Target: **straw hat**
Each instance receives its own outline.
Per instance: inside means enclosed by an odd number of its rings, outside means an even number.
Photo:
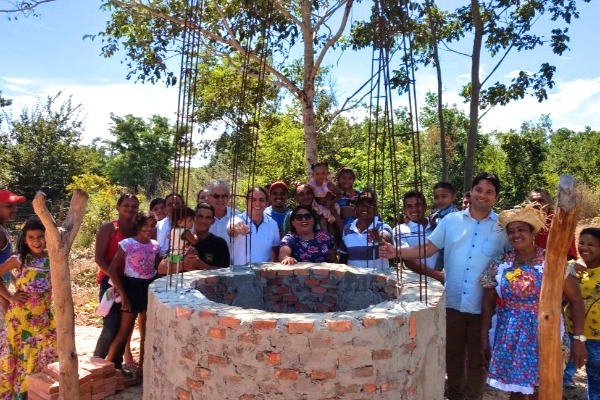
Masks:
[[[523,204],[512,209],[503,211],[499,214],[498,219],[499,223],[505,228],[511,223],[517,221],[526,223],[533,227],[535,235],[541,229],[546,227],[546,214],[542,211],[537,209],[531,204]]]

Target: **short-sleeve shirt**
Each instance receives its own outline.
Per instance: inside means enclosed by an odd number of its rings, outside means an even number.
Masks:
[[[124,275],[128,277],[143,279],[152,279],[157,273],[155,262],[159,249],[158,242],[155,240],[151,240],[147,243],[141,243],[133,238],[127,238],[119,242],[119,246],[126,254]]]
[[[509,248],[506,232],[497,221],[497,214],[493,211],[486,217],[479,221],[471,217],[468,209],[462,211],[451,213],[441,220],[437,227],[428,238],[431,243],[444,252],[445,283],[446,295],[446,306],[464,313],[480,314],[484,290],[478,281],[485,270],[492,264],[493,260]]]
[[[237,213],[233,208],[227,206],[225,215],[220,218],[215,217],[213,224],[209,227],[209,232],[225,240],[226,243],[230,249],[230,258],[232,258],[233,251],[232,250],[232,243],[229,241],[231,240],[227,232],[227,227],[230,221]]]
[[[270,217],[263,215],[263,219],[258,226],[254,223],[246,212],[234,217],[231,220],[232,225],[242,221],[250,228],[250,232],[245,235],[237,235],[233,241],[233,265],[242,265],[250,263],[258,263],[271,261],[272,249],[280,245],[279,229],[276,222]]]
[[[281,238],[288,232],[285,229],[285,221],[288,214],[291,214],[292,210],[290,208],[286,208],[284,212],[279,212],[273,209],[271,205],[265,209],[264,213],[268,216],[275,220],[278,226]]]
[[[600,292],[598,289],[600,286],[600,267],[595,268],[590,268],[587,270],[588,276],[587,280],[583,279],[580,283],[581,292],[584,304],[585,314],[584,330],[583,334],[589,339],[600,340]],[[567,328],[572,334],[573,330],[573,326],[570,307],[568,303],[565,308],[565,313],[567,325]]]
[[[313,263],[328,262],[330,259],[330,253],[335,247],[334,242],[330,235],[325,232],[316,232],[313,238],[308,240],[303,240],[299,235],[292,233],[285,235],[281,241],[281,247],[286,246],[290,248],[292,257],[301,262],[315,262]]]
[[[368,240],[368,230],[376,229],[381,233],[387,231],[392,238],[392,230],[390,226],[384,223],[376,216],[368,228],[361,232],[357,227],[358,219],[345,226],[339,250],[339,254],[348,254],[348,265],[366,268],[372,268],[376,270],[384,270],[389,268],[389,261],[379,257],[379,252],[378,245]]]
[[[210,232],[208,237],[204,239],[198,240],[194,248],[196,249],[198,256],[202,261],[215,268],[226,268],[230,266],[230,259],[229,248],[225,240],[211,233]]]
[[[433,231],[432,225],[428,222],[425,228],[421,224],[410,221],[409,222],[399,225],[393,230],[393,237],[396,243],[399,243],[401,248],[404,248],[422,245],[426,243],[428,237]],[[437,253],[427,258],[421,260],[428,268],[433,269],[435,268],[437,260],[439,254]]]

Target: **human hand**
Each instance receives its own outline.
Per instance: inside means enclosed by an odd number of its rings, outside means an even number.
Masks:
[[[8,300],[9,301],[14,304],[19,304],[23,303],[27,301],[30,295],[28,293],[18,290],[9,297]]]
[[[238,235],[247,235],[250,230],[250,228],[245,223],[240,221],[234,224],[230,224],[227,228],[227,231],[230,236],[235,238]]]
[[[576,367],[578,369],[584,366],[588,359],[588,354],[587,349],[584,342],[578,340],[572,339],[572,358]]]
[[[121,296],[121,310],[124,311],[130,311],[131,309],[131,305],[127,297],[125,296]]]
[[[380,232],[376,229],[371,229],[367,231],[367,240],[376,244],[380,244],[382,242],[382,238]]]
[[[280,263],[283,265],[294,265],[298,263],[298,262],[295,258],[291,256],[286,256]]]
[[[482,336],[480,346],[480,354],[483,359],[486,363],[486,367],[489,366],[489,363],[491,359],[491,352],[488,338]]]
[[[396,247],[392,244],[388,242],[384,239],[383,238],[381,244],[379,247],[379,257],[387,259],[394,258],[396,257]]]
[[[191,271],[199,269],[199,265],[200,259],[197,253],[190,253],[185,256],[185,257],[183,261],[183,267],[184,271]]]

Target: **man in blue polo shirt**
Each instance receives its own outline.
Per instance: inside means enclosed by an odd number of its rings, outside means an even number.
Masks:
[[[497,221],[497,214],[491,209],[499,198],[500,188],[500,181],[494,174],[482,173],[474,178],[471,190],[471,203],[468,209],[447,215],[431,234],[424,245],[400,249],[388,243],[380,247],[380,256],[388,258],[402,256],[403,258],[414,259],[431,256],[440,250],[444,249],[444,277],[446,293],[446,321],[447,331],[446,363],[448,382],[446,397],[450,400],[478,400],[483,398],[487,373],[485,361],[480,353],[480,319],[483,291],[478,279],[497,256],[509,248],[506,234]],[[467,368],[465,372],[465,361],[468,352]]]

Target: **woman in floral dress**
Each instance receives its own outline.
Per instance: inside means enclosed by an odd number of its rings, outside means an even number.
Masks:
[[[314,210],[310,206],[304,205],[300,205],[295,207],[290,216],[291,226],[290,225],[291,233],[284,236],[281,241],[281,246],[279,252],[279,261],[285,265],[293,265],[299,262],[337,262],[334,242],[330,235],[323,231],[316,232],[317,227],[316,224],[317,216]]]
[[[0,275],[12,270],[16,278],[16,290],[13,294],[0,284],[0,294],[9,301],[10,305],[5,317],[5,326],[0,328],[0,400],[27,399],[28,375],[40,372],[43,367],[57,360],[56,330],[53,310],[49,260],[46,250],[45,229],[38,217],[32,217],[25,223],[22,233],[22,243],[19,247],[19,255],[14,255],[0,266]]]
[[[508,238],[514,250],[499,257],[481,277],[480,282],[485,289],[481,318],[482,322],[482,352],[490,364],[489,368],[488,385],[510,393],[510,399],[537,399],[537,389],[539,383],[538,318],[539,300],[545,261],[544,250],[535,246],[534,238],[538,230],[544,227],[545,215],[531,206],[525,206],[500,213],[498,220],[506,230]],[[571,267],[567,272],[563,294],[574,311],[575,331],[579,334],[583,333],[584,312],[582,299],[575,273]],[[585,347],[581,341],[574,340],[572,352],[576,366],[580,367],[584,364],[587,354]],[[496,322],[492,325],[492,317],[495,311]]]

